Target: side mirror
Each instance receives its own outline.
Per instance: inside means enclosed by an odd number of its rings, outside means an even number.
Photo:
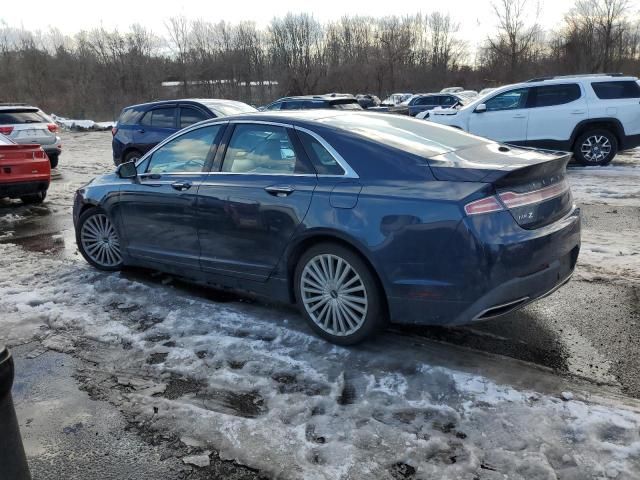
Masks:
[[[136,166],[134,160],[129,162],[123,163],[118,166],[116,170],[116,173],[119,177],[124,179],[135,178],[137,177],[137,171]]]
[[[474,112],[477,113],[482,113],[487,111],[487,107],[486,104],[482,103],[475,108]]]

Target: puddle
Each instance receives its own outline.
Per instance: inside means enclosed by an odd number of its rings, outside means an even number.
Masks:
[[[254,391],[248,392],[235,392],[227,390],[215,389],[217,390],[210,390],[205,393],[196,394],[196,398],[202,400],[204,407],[209,410],[245,418],[255,418],[267,412],[264,400],[260,394]]]
[[[28,251],[43,253],[52,253],[56,254],[64,251],[66,247],[66,243],[63,234],[59,233],[45,233],[28,236],[16,237],[11,236],[5,239],[0,240],[0,244],[9,243],[17,245]]]

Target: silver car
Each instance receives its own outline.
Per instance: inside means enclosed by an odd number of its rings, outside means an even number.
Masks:
[[[19,144],[39,144],[46,152],[50,160],[51,168],[56,168],[62,147],[60,138],[57,134],[59,129],[57,124],[47,115],[38,108],[21,104],[0,104],[0,134],[3,134]]]

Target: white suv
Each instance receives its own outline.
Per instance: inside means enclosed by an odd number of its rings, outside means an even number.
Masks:
[[[459,128],[470,133],[511,144],[556,150],[573,151],[575,159],[583,165],[607,165],[617,153],[640,145],[640,85],[636,77],[608,74],[541,78],[501,87],[459,109],[432,110],[426,118],[430,121]]]

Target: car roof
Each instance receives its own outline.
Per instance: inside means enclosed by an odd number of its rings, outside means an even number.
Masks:
[[[175,99],[161,100],[126,106],[125,109],[128,109],[144,107],[148,107],[166,104],[185,103],[197,103],[209,106],[218,105],[225,105],[243,104],[244,102],[234,100],[210,98],[185,98],[181,99]]]
[[[571,80],[577,81],[581,80],[592,81],[600,80],[625,81],[635,81],[639,79],[634,76],[626,75],[619,73],[604,73],[602,74],[583,74],[575,75],[553,76],[539,77],[528,80],[524,83],[550,82],[554,81],[561,82]]]
[[[17,103],[15,104],[0,104],[0,111],[7,110],[13,110],[18,109],[31,110],[38,111],[39,109],[40,108],[25,104]]]
[[[278,100],[274,101],[274,103],[279,101],[302,100],[302,101],[307,100],[311,101],[318,100],[330,101],[333,100],[348,100],[352,99],[357,100],[354,96],[350,94],[325,94],[321,95],[309,95],[291,96],[279,98]]]

